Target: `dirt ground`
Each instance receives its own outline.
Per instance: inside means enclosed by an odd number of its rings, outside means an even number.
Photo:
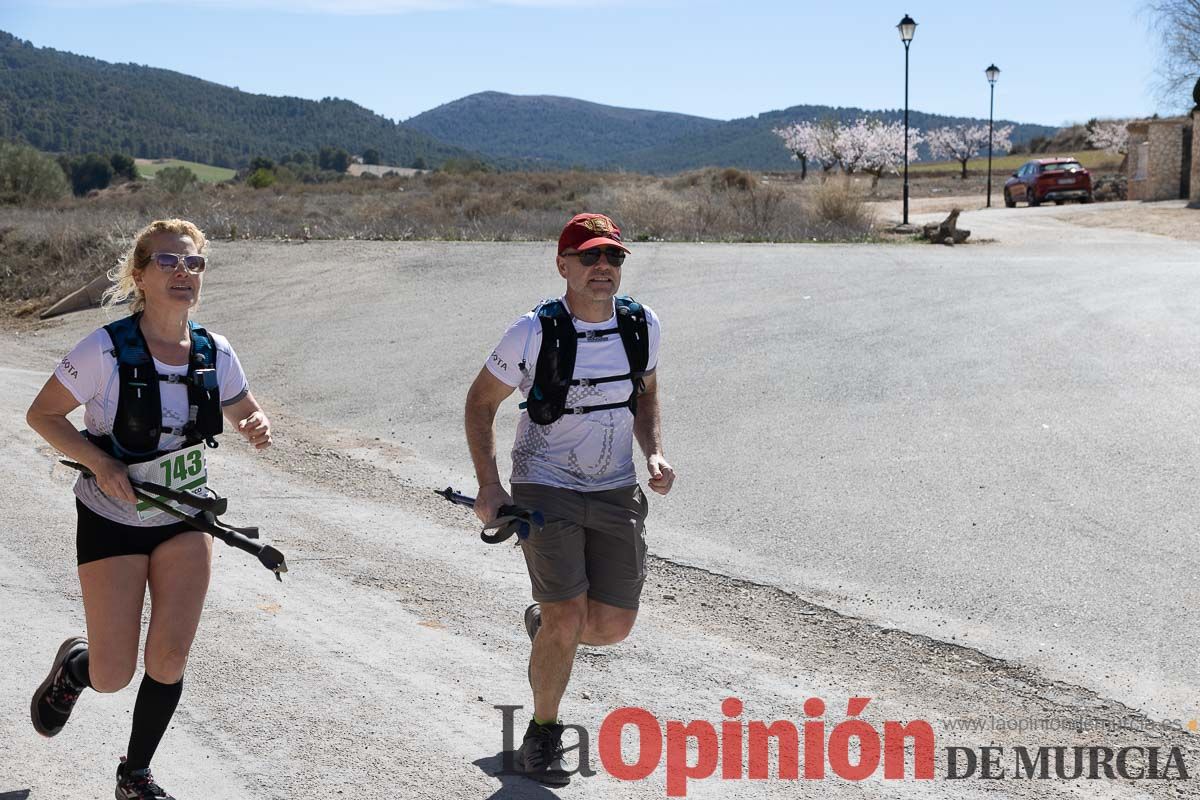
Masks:
[[[1087,227],[1116,228],[1160,235],[1183,240],[1200,241],[1200,209],[1188,208],[1183,200],[1149,203],[1121,203],[1117,205],[1102,204],[1092,208],[1072,206],[1061,215],[1064,220]]]
[[[1082,205],[1044,206],[1038,211],[1070,223],[1086,227],[1127,230],[1164,236],[1181,240],[1200,241],[1200,209],[1189,209],[1184,200],[1152,202],[1136,202],[1128,201]],[[948,213],[955,207],[965,212],[983,209],[985,205],[983,195],[957,195],[955,196],[910,198],[910,217],[928,214]],[[902,217],[902,207],[899,201],[872,202],[878,224],[885,227],[891,222],[898,222]],[[1018,214],[1027,213],[1027,208],[1022,204],[1013,209],[1004,209],[1005,213]],[[993,201],[993,208],[1004,208],[998,196]]]

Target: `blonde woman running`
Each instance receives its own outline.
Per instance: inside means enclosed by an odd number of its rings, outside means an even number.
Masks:
[[[145,671],[134,706],[129,747],[117,770],[117,800],[171,800],[150,774],[150,762],[179,702],[185,668],[209,584],[212,537],[156,509],[137,503],[130,477],[197,492],[206,484],[205,448],[213,446],[226,418],[258,450],[271,445],[270,423],[251,393],[238,359],[226,339],[189,319],[201,296],[208,242],[193,223],[177,219],[155,221],[139,232],[134,246],[112,275],[116,285],[105,295],[105,307],[130,299],[131,315],[90,333],[62,360],[26,413],[29,425],[55,448],[93,473],[76,481],[77,559],[88,637],[69,637],[59,648],[47,677],[32,697],[31,718],[37,732],[51,738],[64,727],[80,694],[87,688],[111,694],[128,685],[136,672],[145,590],[150,587],[151,613],[144,653]],[[80,405],[85,406],[85,432],[77,431],[66,416]]]

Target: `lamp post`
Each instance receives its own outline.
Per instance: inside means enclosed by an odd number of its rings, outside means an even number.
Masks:
[[[914,35],[917,24],[907,13],[897,26],[905,49],[905,99],[904,122],[904,171],[903,194],[903,226],[909,226],[909,182],[908,169],[909,127],[908,90],[909,76],[909,46]]]
[[[984,71],[990,85],[989,138],[987,188],[987,194],[986,207],[991,208],[992,190],[992,166],[993,144],[994,106],[994,87],[1000,71],[993,63]]]

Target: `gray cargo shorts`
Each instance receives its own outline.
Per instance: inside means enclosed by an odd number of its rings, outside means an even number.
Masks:
[[[513,483],[511,493],[515,504],[541,511],[545,518],[545,527],[521,543],[532,586],[532,597],[538,602],[565,601],[584,593],[597,601],[621,608],[637,610],[645,578],[645,561],[647,549],[644,536],[644,522],[648,512],[647,500],[638,484],[610,490],[587,492],[529,483]]]

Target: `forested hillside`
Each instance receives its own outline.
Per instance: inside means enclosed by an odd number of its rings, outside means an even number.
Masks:
[[[171,71],[130,64],[115,64],[32,45],[0,30],[0,139],[24,141],[43,151],[70,153],[121,151],[142,158],[171,157],[234,168],[244,166],[254,155],[278,156],[295,151],[313,152],[324,146],[337,146],[356,154],[373,147],[387,164],[408,165],[420,158],[431,166],[453,157],[467,157],[471,154],[387,119],[349,101],[329,98],[320,101],[252,94]]]
[[[613,107],[565,97],[545,96],[520,96],[488,91],[461,98],[406,120],[405,124],[442,141],[492,156],[541,162],[557,166],[580,166],[592,168],[612,166],[615,156],[626,152],[664,145],[683,136],[704,132],[724,125],[721,121],[675,113]]]

